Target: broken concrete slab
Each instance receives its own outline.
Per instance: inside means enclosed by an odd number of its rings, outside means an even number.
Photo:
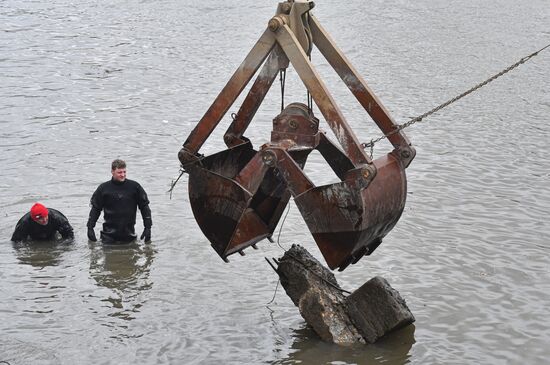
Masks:
[[[324,341],[345,345],[360,343],[364,343],[362,336],[351,322],[345,310],[345,299],[333,273],[325,267],[302,247],[294,244],[291,249],[287,251],[279,261],[277,270],[283,287],[306,321]]]
[[[414,317],[397,291],[391,287],[387,281],[379,276],[370,280],[352,294],[341,289],[333,273],[312,256],[309,252],[299,245],[293,245],[278,261],[277,273],[287,294],[299,309],[302,316],[306,321],[323,340],[341,345],[350,345],[360,343],[372,343],[392,331],[405,326],[414,322]]]
[[[405,301],[396,290],[391,287],[387,280],[379,276],[377,276],[368,281],[346,298],[347,313],[365,340],[369,343],[374,343],[375,341],[391,331],[401,328],[414,322],[415,318],[407,306]]]

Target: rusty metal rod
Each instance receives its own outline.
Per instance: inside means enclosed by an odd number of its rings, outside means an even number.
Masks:
[[[212,104],[195,128],[190,134],[184,144],[184,148],[191,153],[196,153],[212,132],[239,95],[264,61],[275,45],[275,39],[273,34],[270,30],[266,30],[251,50]]]
[[[396,129],[397,124],[389,114],[389,113],[350,62],[337,46],[315,17],[310,14],[310,30],[311,28],[314,43],[352,93],[382,131],[384,134],[392,132]],[[395,148],[402,146],[408,146],[410,143],[404,133],[400,131],[399,132],[388,136],[388,138]]]
[[[360,146],[360,143],[352,130],[345,120],[345,118],[330,93],[328,89],[311,63],[304,51],[288,26],[284,24],[277,29],[276,36],[277,41],[282,48],[310,93],[319,109],[340,143],[344,150],[356,167],[366,164],[372,164],[372,161]]]
[[[288,60],[278,45],[276,45],[269,55],[259,74],[238,111],[233,121],[224,135],[224,141],[229,148],[244,142],[241,138],[246,130],[271,87],[278,73],[281,68],[285,69],[288,65]]]

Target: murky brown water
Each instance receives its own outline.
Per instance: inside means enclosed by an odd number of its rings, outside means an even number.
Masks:
[[[276,7],[276,2],[190,1],[50,2],[5,0],[0,2],[0,216],[0,360],[14,364],[260,364],[405,364],[543,364],[549,359],[550,303],[550,185],[547,141],[550,135],[550,52],[546,51],[517,70],[407,131],[419,154],[408,170],[409,194],[403,218],[374,254],[336,276],[346,289],[354,289],[376,274],[385,277],[403,295],[418,322],[374,346],[346,349],[320,342],[306,326],[288,297],[279,289],[272,304],[277,278],[263,257],[280,257],[282,249],[267,242],[224,265],[196,226],[189,206],[185,181],[178,185],[171,200],[167,191],[179,168],[176,155],[183,141],[262,31]],[[320,0],[314,12],[398,121],[423,113],[550,42],[550,8],[546,0],[481,2],[472,0],[396,2]],[[85,226],[90,195],[99,183],[109,178],[110,161],[117,157],[127,159],[129,177],[138,180],[149,193],[154,221],[152,244],[112,248],[87,243]],[[37,200],[66,213],[77,232],[74,244],[14,245],[8,240],[18,219]],[[362,142],[380,135],[317,53],[312,56]],[[280,237],[281,246],[302,242],[314,255],[320,256],[295,206],[291,207]],[[248,135],[258,146],[267,139],[270,123],[280,106],[279,90],[274,87]],[[305,101],[305,93],[294,72],[288,71],[286,101]],[[330,181],[320,158],[313,159],[306,168],[316,183]],[[227,119],[200,152],[219,150]],[[374,155],[383,154],[389,147],[381,142]]]

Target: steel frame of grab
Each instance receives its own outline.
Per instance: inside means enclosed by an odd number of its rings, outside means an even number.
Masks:
[[[271,236],[291,195],[296,203],[330,268],[343,269],[373,251],[398,220],[404,207],[406,195],[406,179],[404,171],[415,156],[415,151],[402,131],[397,131],[388,137],[395,150],[373,162],[365,152],[332,96],[307,56],[312,41],[384,134],[396,131],[396,124],[387,111],[310,11],[314,7],[311,1],[290,1],[279,4],[276,16],[270,20],[267,28],[188,137],[179,153],[180,162],[189,173],[189,194],[195,218],[214,248],[224,260],[230,255]],[[271,141],[256,151],[244,134],[280,70],[288,68],[289,63],[293,66],[340,144],[341,148],[330,141],[325,134],[317,130],[316,118],[299,105],[288,106],[275,120]],[[256,73],[263,63],[262,68],[224,136],[228,150],[203,158],[198,153],[200,148]],[[308,154],[317,148],[342,182],[317,188],[303,172]]]

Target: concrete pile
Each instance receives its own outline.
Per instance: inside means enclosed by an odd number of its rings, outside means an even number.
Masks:
[[[276,270],[287,294],[298,308],[302,316],[306,321],[323,340],[341,345],[350,345],[360,343],[373,343],[388,333],[413,323],[415,319],[406,304],[397,291],[382,277],[374,277],[352,293],[346,296],[344,291],[340,288],[333,273],[312,256],[309,252],[299,245],[294,245],[277,261],[278,266]]]

